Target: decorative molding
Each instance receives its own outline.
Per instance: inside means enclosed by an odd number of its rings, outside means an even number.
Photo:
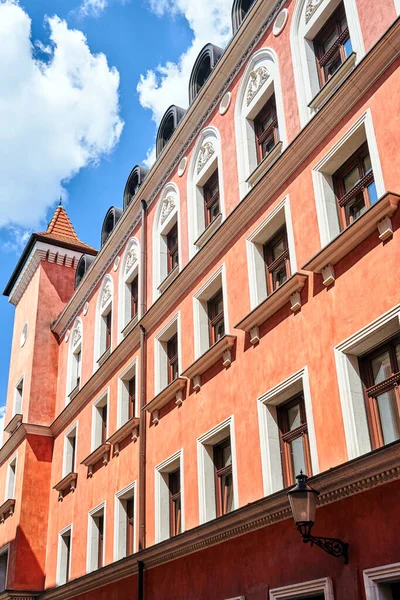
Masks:
[[[89,302],[85,302],[85,304],[83,310],[83,315],[86,316],[88,312],[89,308]]]
[[[137,261],[138,259],[136,251],[136,247],[133,243],[127,253],[125,267],[125,274],[129,273],[133,266]]]
[[[183,391],[187,383],[187,379],[184,377],[177,377],[149,402],[142,408],[152,414],[153,414],[161,408],[168,404],[171,400],[175,399],[176,404],[182,404],[183,400]],[[153,419],[154,422],[154,416]]]
[[[59,492],[58,502],[63,501],[65,492],[69,491],[73,493],[75,492],[77,479],[78,475],[76,472],[70,472],[60,481],[52,488]]]
[[[236,336],[226,335],[214,344],[195,361],[182,373],[182,376],[193,380],[193,387],[195,391],[199,391],[201,386],[201,375],[204,373],[220,359],[222,359],[222,363],[225,368],[228,368],[231,364],[231,350],[235,343],[237,338]]]
[[[7,499],[0,507],[0,523],[3,524],[6,519],[14,514],[14,510],[16,501],[15,499]]]
[[[103,289],[102,292],[101,302],[101,306],[102,310],[105,307],[112,297],[112,291],[113,293],[112,286],[112,282],[108,279],[107,279]]]
[[[328,577],[321,579],[298,583],[270,590],[269,595],[269,600],[287,600],[296,599],[302,597],[308,597],[322,594],[325,600],[334,600],[332,580]]]
[[[307,0],[307,2],[305,12],[305,23],[307,24],[320,5],[323,1],[324,0]]]
[[[219,107],[219,111],[221,115],[225,115],[228,110],[230,106],[231,102],[232,95],[230,91],[226,92],[221,101]]]
[[[176,200],[173,194],[169,195],[163,200],[162,205],[160,219],[161,226],[165,222],[167,218],[171,213],[174,209],[176,205]]]
[[[183,157],[180,162],[178,168],[178,176],[181,177],[182,177],[186,170],[187,162],[187,157]]]
[[[117,271],[120,263],[120,256],[117,256],[114,261],[113,268],[114,271]]]
[[[110,459],[110,450],[111,446],[109,442],[105,442],[88,455],[81,463],[88,468],[88,476],[90,479],[93,475],[93,469],[96,464],[101,461],[104,466],[108,466],[107,465]]]
[[[386,216],[377,223],[379,234],[379,239],[384,242],[391,238],[393,235],[393,229],[392,222],[390,217]]]
[[[323,280],[323,285],[327,287],[328,287],[334,283],[335,279],[335,273],[334,268],[332,264],[329,264],[322,268],[321,272]]]
[[[275,20],[273,27],[273,35],[276,37],[282,32],[286,25],[288,18],[289,12],[287,8],[284,8],[278,15]]]
[[[246,96],[246,101],[247,107],[251,103],[254,98],[258,93],[265,82],[268,79],[269,75],[268,69],[264,66],[261,66],[250,72],[248,86]]]
[[[197,160],[196,171],[198,175],[205,165],[210,159],[215,152],[215,150],[212,141],[206,141],[200,148]]]
[[[366,600],[388,600],[388,597],[392,598],[392,594],[387,594],[387,587],[383,584],[399,580],[400,576],[400,563],[393,564],[385,565],[370,568],[363,571],[363,575]]]
[[[139,426],[139,419],[135,417],[131,418],[125,423],[112,435],[106,440],[106,442],[113,445],[113,451],[116,456],[118,456],[120,451],[119,447],[120,443],[130,435],[132,440],[136,441],[138,436]]]
[[[72,346],[75,347],[81,341],[82,337],[82,325],[80,321],[79,320],[76,324],[72,334]]]

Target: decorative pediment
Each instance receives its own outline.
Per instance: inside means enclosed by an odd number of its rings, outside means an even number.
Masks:
[[[257,94],[264,83],[268,79],[269,73],[265,66],[262,66],[250,72],[246,98],[247,102],[247,107],[253,99]]]
[[[204,166],[215,152],[214,146],[213,145],[211,141],[208,141],[203,144],[200,148],[198,157],[197,162],[197,173],[198,175]]]
[[[125,273],[128,273],[137,260],[138,260],[135,246],[133,245],[132,245],[129,250],[127,254],[125,268]]]
[[[80,342],[82,338],[82,326],[80,322],[81,321],[78,321],[75,326],[72,336],[72,343],[73,347],[76,347]]]
[[[322,2],[324,0],[307,0],[307,2],[305,12],[305,23],[307,24],[311,18],[314,13]]]
[[[161,211],[160,221],[161,225],[162,225],[174,209],[176,205],[175,197],[172,195],[168,195],[163,201]]]
[[[107,280],[102,292],[101,305],[102,309],[106,305],[112,296],[112,285],[111,281]]]

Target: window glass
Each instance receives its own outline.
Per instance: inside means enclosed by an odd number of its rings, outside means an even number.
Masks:
[[[371,365],[373,374],[374,384],[380,383],[387,378],[391,376],[391,368],[389,352],[385,352],[372,360]]]
[[[397,420],[396,395],[393,389],[377,397],[377,401],[384,442],[386,445],[400,438]]]

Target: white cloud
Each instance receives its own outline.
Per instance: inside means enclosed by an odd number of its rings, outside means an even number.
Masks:
[[[195,61],[200,51],[206,43],[211,42],[218,46],[225,47],[231,36],[231,12],[232,0],[204,0],[200,2],[196,0],[148,0],[151,10],[160,17],[167,15],[173,16],[180,14],[185,17],[193,33],[193,39],[191,45],[181,56],[178,63],[168,62],[148,71],[145,75],[141,75],[137,88],[141,105],[152,111],[152,118],[158,124],[169,105],[175,104],[184,108],[188,106],[188,86],[190,74]],[[148,161],[150,152],[146,160]]]
[[[99,17],[108,5],[107,0],[83,0],[83,1],[78,10],[81,17],[89,16]]]
[[[85,166],[97,163],[103,155],[111,152],[119,140],[123,126],[119,113],[119,72],[109,67],[104,54],[93,55],[82,32],[69,29],[66,22],[55,16],[47,20],[50,37],[50,47],[31,44],[31,21],[27,13],[13,0],[0,0],[0,125],[0,227],[11,226],[35,228],[45,216],[48,208],[60,197],[63,182],[67,181]]]
[[[5,416],[6,406],[1,406],[0,409],[0,447],[2,446],[4,434],[4,422]]]

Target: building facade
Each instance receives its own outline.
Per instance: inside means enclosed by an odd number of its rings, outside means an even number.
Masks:
[[[400,598],[400,529],[398,513],[400,494],[400,209],[400,163],[398,159],[400,99],[400,4],[395,0],[234,0],[232,11],[233,37],[225,52],[208,43],[195,62],[189,84],[189,110],[171,106],[162,118],[157,137],[157,160],[150,172],[137,165],[128,177],[121,208],[111,207],[104,220],[99,253],[79,240],[63,207],[58,207],[46,232],[33,234],[4,292],[16,307],[3,446],[0,450],[0,483],[5,497],[0,509],[0,598],[195,600],[267,599],[384,600]],[[341,539],[349,544],[349,564],[300,539],[286,497],[301,470],[320,493],[313,534]]]

